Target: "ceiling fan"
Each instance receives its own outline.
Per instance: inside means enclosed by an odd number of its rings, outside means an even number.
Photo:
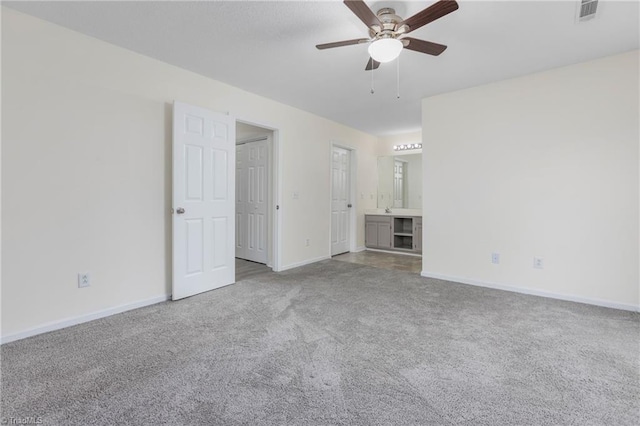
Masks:
[[[388,62],[398,57],[403,48],[435,56],[440,55],[448,46],[405,36],[409,33],[458,9],[458,3],[454,0],[441,0],[437,2],[407,19],[403,19],[396,15],[394,8],[382,8],[375,15],[363,0],[344,0],[345,5],[369,28],[370,38],[363,38],[316,45],[316,49],[326,49],[351,45],[370,43],[368,50],[370,57],[365,70],[377,69],[381,63]]]

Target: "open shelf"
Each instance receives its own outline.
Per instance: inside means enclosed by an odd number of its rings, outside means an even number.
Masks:
[[[414,250],[413,231],[413,217],[395,217],[393,224],[393,248],[403,250]]]
[[[394,235],[394,246],[392,247],[399,249],[405,249],[409,250],[413,249],[413,236]]]
[[[413,235],[413,219],[410,217],[394,217],[394,234],[402,234]]]

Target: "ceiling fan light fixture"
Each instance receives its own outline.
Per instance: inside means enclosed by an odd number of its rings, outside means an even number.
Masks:
[[[370,56],[376,61],[382,63],[390,62],[398,57],[403,49],[403,45],[400,40],[393,38],[382,38],[371,43],[368,49]]]

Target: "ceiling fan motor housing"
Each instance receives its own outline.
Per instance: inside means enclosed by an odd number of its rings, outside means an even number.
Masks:
[[[402,18],[395,14],[395,9],[391,8],[381,8],[376,14],[383,27],[378,30],[377,26],[369,29],[370,37],[375,39],[386,38],[395,38],[402,33],[406,31],[406,26],[404,25],[398,29],[398,23],[404,22]]]

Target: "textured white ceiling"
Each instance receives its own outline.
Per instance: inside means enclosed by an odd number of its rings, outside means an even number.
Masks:
[[[374,74],[375,94],[370,94],[371,74],[363,70],[368,59],[367,44],[317,51],[316,44],[368,36],[366,28],[340,1],[311,2],[307,1],[119,2],[2,2],[7,6],[120,46],[337,121],[372,134],[385,135],[415,130],[421,127],[421,98],[639,48],[639,6],[637,1],[618,2],[601,0],[597,18],[587,23],[576,23],[576,6],[579,1],[461,1],[459,10],[414,32],[411,36],[449,45],[439,58],[404,50],[400,57],[400,99],[396,99],[396,63],[384,64]],[[405,18],[430,5],[433,1],[367,2],[374,11],[390,5]]]

